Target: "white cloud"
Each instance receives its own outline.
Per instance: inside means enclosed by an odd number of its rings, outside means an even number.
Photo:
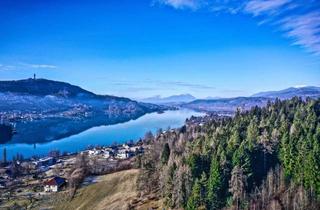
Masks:
[[[252,14],[255,16],[257,16],[263,14],[275,14],[281,11],[280,9],[285,6],[292,1],[290,0],[251,0],[250,2],[249,0],[245,6],[244,11]]]
[[[20,62],[19,64],[24,67],[38,69],[54,69],[58,68],[57,66],[50,64],[42,64],[28,63]]]
[[[184,9],[188,8],[194,10],[198,9],[199,8],[203,5],[204,1],[198,0],[158,0],[154,2],[156,2],[165,5],[171,6],[176,9]]]
[[[54,65],[42,64],[29,64],[30,67],[35,68],[41,68],[54,69],[58,67]]]
[[[299,45],[304,47],[311,52],[315,54],[320,55],[320,12],[314,12],[306,14],[295,16],[288,17],[282,20],[281,23],[283,30],[286,31],[287,36],[293,39],[295,45]]]
[[[147,80],[139,81],[117,81],[111,82],[113,85],[131,88],[135,86],[136,86],[137,83],[142,84],[148,84],[147,87],[154,85],[157,87],[167,87],[165,88],[172,87],[182,87],[194,89],[203,90],[210,90],[215,89],[217,88],[212,86],[206,85],[193,83],[189,83],[180,81],[165,81],[149,79],[145,79]]]
[[[27,69],[54,69],[58,68],[57,66],[48,64],[37,64],[23,63],[21,62],[14,65],[10,65],[0,64],[0,70],[5,71],[12,70]]]
[[[16,67],[17,66],[9,65],[0,64],[0,69],[1,71],[5,71],[14,70]]]
[[[294,88],[301,88],[309,86],[307,85],[303,85],[305,84],[301,85],[295,85]]]
[[[158,2],[165,5],[171,6],[177,9],[186,8],[190,8],[194,10],[201,8],[206,8],[211,11],[218,14],[222,12],[235,15],[238,14],[248,14],[257,19],[259,25],[262,24],[270,24],[274,25],[284,32],[284,35],[292,39],[294,45],[298,45],[306,49],[313,54],[320,55],[320,7],[319,0],[205,0],[207,1],[199,0],[155,0]]]

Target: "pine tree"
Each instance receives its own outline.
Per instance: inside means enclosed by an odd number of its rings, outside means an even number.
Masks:
[[[231,154],[232,154],[237,147],[239,147],[239,146],[241,142],[241,138],[239,130],[236,128],[234,128],[230,137],[230,141],[229,139],[227,149],[230,155]]]
[[[161,156],[161,163],[163,164],[167,164],[168,161],[170,156],[170,148],[168,143],[166,143],[163,148]]]
[[[254,119],[250,121],[250,123],[247,129],[247,135],[248,149],[251,151],[253,151],[258,139],[259,133],[259,129],[257,125],[258,125],[258,121],[256,117],[254,117]]]
[[[205,172],[204,171],[201,175],[201,177],[199,181],[200,183],[201,188],[200,195],[200,206],[206,206],[207,190],[208,183],[207,176]]]
[[[201,185],[199,179],[196,179],[194,184],[192,188],[192,192],[191,195],[188,200],[187,207],[186,209],[189,210],[195,210],[200,206],[201,202]]]
[[[215,157],[213,157],[212,160],[210,170],[210,175],[209,177],[208,184],[207,207],[208,209],[212,209],[212,210],[216,209],[220,209],[222,205],[221,191],[222,189],[222,180],[219,163]]]

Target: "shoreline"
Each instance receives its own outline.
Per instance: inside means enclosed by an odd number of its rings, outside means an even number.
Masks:
[[[166,129],[168,126],[173,128],[182,126],[185,122],[185,119],[194,116],[204,115],[206,113],[202,113],[187,109],[181,109],[179,110],[169,110],[162,114],[157,113],[155,112],[146,114],[137,119],[121,123],[104,126],[96,126],[89,129],[76,135],[62,139],[39,144],[28,144],[24,143],[18,144],[5,144],[0,146],[0,154],[2,154],[4,146],[6,147],[8,160],[13,158],[18,152],[27,158],[31,158],[33,156],[45,157],[51,150],[59,150],[62,152],[72,153],[79,152],[86,149],[89,146],[109,146],[116,142],[119,143],[124,143],[131,140],[137,141],[144,136],[145,133],[149,131],[156,132],[158,128]]]

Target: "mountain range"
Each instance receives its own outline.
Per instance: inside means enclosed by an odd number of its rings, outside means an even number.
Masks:
[[[289,99],[293,97],[300,97],[304,99],[308,97],[312,98],[316,98],[320,97],[320,87],[310,86],[305,86],[303,87],[292,87],[282,90],[276,91],[272,91],[260,92],[248,97],[221,98],[219,97],[209,97],[202,99],[198,99],[190,94],[175,95],[167,97],[162,97],[158,96],[142,99],[140,101],[156,104],[180,106],[180,107],[187,108],[199,111],[211,112],[215,112],[227,114],[231,114],[239,107],[245,110],[249,109],[254,106],[265,106],[268,101],[272,101],[278,98],[282,100]]]
[[[283,90],[277,91],[270,91],[257,93],[251,96],[254,97],[261,97],[272,98],[289,99],[296,96],[299,97],[305,98],[308,97],[315,98],[319,97],[320,93],[320,87],[310,86],[306,86],[302,87],[291,87]]]
[[[196,100],[196,98],[190,94],[183,94],[179,95],[173,95],[168,97],[164,97],[156,96],[143,99],[140,100],[140,101],[148,103],[158,104],[175,105],[183,103],[187,103]]]
[[[226,114],[231,114],[238,108],[245,110],[247,110],[255,106],[265,106],[268,101],[272,101],[278,98],[282,100],[289,99],[293,97],[300,97],[304,99],[308,97],[313,98],[320,98],[320,87],[308,86],[296,88],[293,87],[278,91],[274,91],[262,92],[255,94],[249,97],[222,98],[214,99],[203,99],[195,100],[191,102],[180,105],[185,108],[188,108],[200,111],[210,112],[214,112]]]

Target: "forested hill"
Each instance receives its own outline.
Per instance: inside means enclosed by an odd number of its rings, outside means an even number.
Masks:
[[[197,209],[319,209],[320,187],[320,100],[302,100],[294,97],[292,100],[284,101],[277,100],[273,103],[261,108],[256,107],[248,111],[237,112],[233,118],[219,117],[213,117],[202,124],[200,119],[193,119],[183,128],[159,134],[152,138],[149,138],[150,150],[142,157],[140,162],[142,170],[139,180],[139,184],[142,197],[152,195],[162,201],[166,207],[175,209],[182,208],[191,210]]]
[[[128,121],[139,117],[147,113],[166,110],[167,107],[156,105],[136,102],[127,98],[105,95],[99,95],[83,89],[82,88],[68,83],[43,79],[24,79],[26,80],[6,81],[0,81],[0,111],[1,119],[6,123],[14,123],[17,132],[13,137],[11,143],[19,142],[20,143],[31,143],[51,141],[79,133],[94,126],[107,125]]]
[[[79,97],[83,97],[101,99],[115,99],[119,100],[130,101],[129,99],[125,98],[118,97],[105,95],[98,95],[74,85],[64,82],[50,80],[44,79],[33,79],[28,79],[21,80],[5,81],[0,81],[0,92],[5,93],[21,94],[25,94],[37,96],[49,96],[47,95],[53,96],[69,98]]]

